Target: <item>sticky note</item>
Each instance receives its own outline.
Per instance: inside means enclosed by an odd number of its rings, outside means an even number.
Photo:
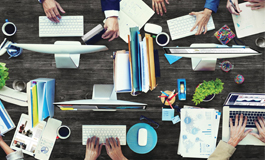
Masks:
[[[174,116],[174,111],[176,110],[172,109],[164,109],[163,107],[162,112],[162,121],[171,121]]]
[[[179,115],[176,116],[172,118],[172,123],[175,124],[179,122],[180,122],[181,119],[180,119]]]

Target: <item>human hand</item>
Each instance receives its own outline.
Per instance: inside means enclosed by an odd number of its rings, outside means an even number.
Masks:
[[[112,40],[119,37],[119,29],[118,18],[116,17],[108,17],[104,25],[104,28],[106,31],[102,36],[103,39],[107,39],[110,38],[109,41],[113,41]]]
[[[251,7],[252,10],[256,10],[259,9],[264,8],[265,4],[265,0],[245,0],[243,1],[247,1],[251,3],[246,5],[247,7]]]
[[[211,15],[212,11],[212,10],[205,8],[203,12],[192,12],[188,14],[190,15],[194,15],[196,16],[196,20],[195,24],[191,30],[191,33],[196,27],[197,26],[198,26],[197,33],[196,31],[195,35],[200,35],[203,31],[204,29],[204,35],[207,31],[207,25]]]
[[[4,141],[2,137],[1,130],[0,133],[0,148],[1,146],[1,145]]]
[[[105,146],[107,151],[107,153],[110,157],[113,160],[127,160],[126,156],[125,158],[124,155],[122,153],[119,139],[117,137],[116,140],[112,137],[107,139],[106,138],[106,142]],[[117,139],[117,143],[116,141]]]
[[[233,6],[231,2],[229,1],[231,0],[227,0],[227,3],[226,7],[231,14],[240,15],[240,12],[242,12],[242,10],[240,10],[238,2],[238,0],[232,0],[233,4],[234,4],[235,8]],[[236,11],[235,9],[236,7]]]
[[[158,16],[160,12],[160,15],[163,16],[163,11],[164,9],[165,14],[167,12],[166,7],[164,1],[164,0],[152,0],[152,7],[155,12],[157,12]],[[165,0],[166,3],[169,4],[169,1],[167,0]],[[162,9],[163,7],[163,10]]]
[[[85,160],[96,160],[98,157],[100,155],[103,144],[100,144],[99,146],[99,138],[94,136],[91,138],[89,138],[87,139],[86,150]]]
[[[257,128],[259,132],[259,135],[255,133],[249,133],[260,140],[265,143],[265,121],[263,117],[259,118],[261,117],[258,117],[259,124],[256,120],[255,123]]]
[[[233,125],[232,118],[230,118],[230,138],[228,142],[228,144],[232,145],[233,147],[237,146],[238,143],[246,137],[248,133],[252,131],[252,129],[250,129],[245,132],[244,133],[247,122],[247,118],[245,115],[245,119],[243,124],[243,114],[240,115],[240,119],[238,123],[238,115],[237,113],[235,121],[235,125]]]
[[[54,0],[44,0],[43,2],[43,6],[45,14],[46,14],[47,18],[54,22],[58,23],[60,18],[61,18],[61,16],[58,10],[59,8],[60,12],[65,13],[65,12],[58,2],[57,2]]]

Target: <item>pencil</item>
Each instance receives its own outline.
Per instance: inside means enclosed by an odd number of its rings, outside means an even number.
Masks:
[[[168,97],[169,95],[166,93],[162,91],[160,91],[160,92]]]
[[[169,97],[169,100],[172,100],[178,93],[178,92],[173,95],[174,96]]]
[[[170,96],[169,97],[169,98],[173,96],[175,92],[175,90],[173,90]]]
[[[167,99],[166,101],[168,102],[171,108],[172,110],[173,108],[169,100]]]

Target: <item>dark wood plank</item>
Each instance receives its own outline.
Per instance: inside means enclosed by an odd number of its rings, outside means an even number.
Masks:
[[[214,108],[222,111],[223,103],[229,92],[264,92],[264,55],[244,58],[227,59],[234,64],[234,68],[231,72],[227,73],[222,72],[218,67],[218,63],[223,61],[218,59],[215,72],[195,72],[191,70],[191,60],[184,58],[171,65],[167,61],[164,56],[164,52],[162,48],[155,44],[155,49],[159,49],[159,53],[161,72],[161,78],[157,78],[158,86],[154,91],[134,97],[129,94],[118,94],[118,99],[146,103],[149,105],[145,112],[88,112],[78,111],[72,112],[68,111],[64,112],[55,107],[55,117],[71,128],[72,133],[69,139],[65,140],[57,140],[50,159],[57,160],[84,159],[85,153],[85,146],[81,145],[82,131],[81,125],[86,124],[122,124],[127,125],[127,130],[132,126],[139,122],[140,115],[144,115],[158,122],[161,126],[157,129],[158,139],[158,143],[154,150],[147,154],[143,155],[137,154],[130,150],[128,146],[122,146],[123,154],[130,159],[151,159],[155,160],[162,159],[183,159],[177,152],[180,128],[180,124],[173,125],[171,122],[161,122],[161,105],[160,100],[155,97],[160,94],[160,90],[172,90],[177,88],[177,78],[185,78],[187,82],[187,101],[183,102],[176,101],[176,105],[181,107],[184,105],[194,105],[191,100],[196,86],[204,80],[209,80],[220,78],[224,83],[224,88],[223,92],[216,96],[214,100],[208,103],[201,103],[199,107]],[[84,99],[87,93],[91,98],[93,84],[113,84],[113,66],[111,56],[113,52],[122,49],[128,49],[127,45],[120,38],[110,42],[103,40],[96,43],[106,45],[109,49],[108,51],[81,55],[80,65],[79,69],[56,69],[53,55],[40,54],[24,50],[20,57],[9,59],[7,54],[0,57],[0,61],[6,63],[8,68],[10,68],[10,78],[7,82],[7,86],[11,87],[13,81],[18,79],[26,82],[33,79],[41,77],[56,78],[56,92],[55,101],[64,101],[69,100]],[[0,20],[3,24],[5,17],[16,24],[18,30],[15,36],[11,38],[15,42],[22,43],[53,44],[56,40],[78,41],[82,41],[79,37],[71,38],[39,38],[38,33],[38,16],[44,15],[42,7],[36,0],[15,0],[11,1],[5,0],[1,0],[0,11]],[[101,10],[100,0],[93,1],[75,0],[73,1],[61,0],[59,2],[66,12],[66,15],[84,15],[85,33],[104,20],[104,15]],[[219,43],[217,39],[212,35],[226,23],[234,32],[235,30],[231,15],[226,8],[226,1],[221,1],[217,13],[213,14],[213,17],[216,29],[208,32],[204,35],[187,37],[179,40],[171,41],[168,46],[188,46],[193,43]],[[170,0],[170,5],[167,5],[168,12],[162,17],[155,14],[149,21],[149,22],[161,25],[164,32],[169,32],[166,20],[187,14],[192,11],[199,11],[203,10],[205,0]],[[264,159],[264,147],[248,146],[238,146],[237,150],[231,159],[251,159],[260,160]],[[3,102],[11,117],[17,125],[21,113],[27,113],[27,108],[17,106]],[[254,42],[257,37],[264,37],[264,33],[254,35],[241,39],[248,45],[260,52],[264,53],[264,49],[256,47]],[[241,85],[234,84],[234,78],[237,74],[242,74],[245,78],[245,82]],[[6,134],[4,139],[9,145],[14,133],[14,129]],[[109,159],[103,146],[102,154],[99,159]],[[221,140],[222,123],[221,121],[219,128],[218,140]],[[35,158],[25,155],[25,159],[30,160]],[[151,7],[151,0],[144,0]],[[4,152],[0,152],[1,158],[4,156]],[[0,40],[5,37],[1,33]],[[229,45],[235,44],[232,40]],[[145,33],[141,30],[142,35]]]

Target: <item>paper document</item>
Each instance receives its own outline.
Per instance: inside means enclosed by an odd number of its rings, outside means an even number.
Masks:
[[[140,30],[148,20],[153,16],[154,12],[150,7],[141,0],[123,0],[120,2],[119,21],[119,27],[120,37],[127,43],[128,43],[128,39],[127,36],[130,35],[130,27],[139,27]]]
[[[1,133],[2,135],[11,130],[14,128],[15,128],[15,126],[13,122],[5,108],[1,101],[0,102],[0,127]]]
[[[145,37],[141,43],[140,42],[141,53],[140,51],[141,55],[141,63],[142,69],[141,67],[142,79],[142,91],[146,93],[148,92],[149,88],[149,76],[148,63],[148,59],[146,45],[146,38]]]
[[[181,132],[179,141],[178,154],[180,154],[184,157],[201,158],[207,158],[212,154],[216,147],[216,143],[219,126],[220,116],[220,112],[219,112],[214,109],[204,109],[189,107],[184,107],[181,111]]]
[[[118,92],[130,92],[131,90],[131,82],[130,69],[129,56],[128,52],[119,53],[119,50],[116,54],[115,59],[115,68],[114,72],[115,86],[115,91]]]
[[[263,32],[265,32],[265,17],[264,19],[265,12],[265,8],[263,8],[256,10],[252,10],[251,7],[246,7],[247,4],[251,4],[248,2],[243,3],[239,4],[239,8],[243,11],[239,13],[241,14],[240,15],[236,15],[232,14],[232,16],[236,32],[237,37],[240,38],[252,35]]]

